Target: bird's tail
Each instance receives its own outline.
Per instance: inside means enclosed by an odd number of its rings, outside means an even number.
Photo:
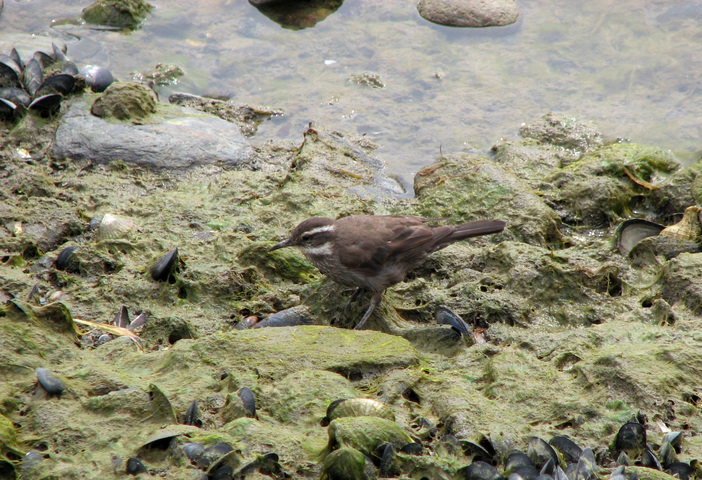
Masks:
[[[453,233],[448,237],[452,241],[457,241],[472,237],[493,234],[501,232],[505,229],[506,222],[499,220],[481,220],[479,221],[467,223],[456,226]]]

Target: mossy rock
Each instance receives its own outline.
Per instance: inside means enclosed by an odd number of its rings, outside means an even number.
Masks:
[[[436,163],[425,168],[417,173],[414,184],[416,198],[419,204],[417,210],[420,215],[431,218],[440,218],[447,217],[456,223],[485,219],[500,219],[507,222],[506,230],[501,234],[472,240],[476,242],[498,242],[509,239],[543,246],[560,242],[562,237],[557,227],[558,216],[529,186],[515,175],[497,164],[484,157],[467,154],[446,155]]]
[[[154,93],[148,88],[137,83],[121,82],[111,84],[104,92],[93,104],[91,108],[91,113],[99,117],[110,118],[121,120],[143,120],[149,115],[156,112],[156,99]]]
[[[573,225],[582,225],[590,227],[605,227],[617,221],[624,216],[629,216],[633,210],[646,205],[645,200],[669,174],[679,168],[679,164],[670,153],[656,148],[631,144],[612,144],[586,154],[579,160],[546,177],[539,186],[543,196],[556,210],[564,222]]]
[[[154,7],[143,0],[98,0],[97,2],[83,10],[83,18],[88,23],[98,25],[113,26],[122,28],[133,29],[143,22],[147,15]]]

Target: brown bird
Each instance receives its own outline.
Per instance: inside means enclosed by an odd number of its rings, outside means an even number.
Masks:
[[[444,219],[429,219],[413,216],[391,216],[355,215],[341,218],[335,221],[324,217],[316,217],[305,220],[294,229],[289,238],[273,246],[270,251],[290,246],[298,247],[311,263],[332,280],[343,285],[356,288],[345,309],[365,291],[373,293],[370,305],[355,328],[360,330],[380,302],[384,291],[389,287],[404,280],[408,272],[420,264],[432,253],[458,241],[472,237],[502,232],[506,223],[500,220],[483,220],[457,225],[434,226],[429,224]]]

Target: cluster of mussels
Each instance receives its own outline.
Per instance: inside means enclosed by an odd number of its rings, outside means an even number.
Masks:
[[[112,74],[105,68],[94,66],[85,66],[80,68],[66,57],[65,52],[54,44],[52,54],[39,51],[35,52],[30,60],[24,64],[16,48],[12,49],[9,55],[0,53],[0,120],[12,121],[22,117],[27,110],[36,112],[43,117],[48,117],[58,112],[63,98],[73,92],[82,91],[86,84],[95,92],[104,91],[113,81]]]
[[[645,418],[641,414],[622,426],[607,450],[601,449],[582,448],[565,435],[554,436],[549,442],[535,436],[529,441],[526,453],[504,445],[497,446],[484,436],[480,442],[460,440],[448,433],[431,446],[423,447],[421,442],[407,434],[395,421],[392,411],[382,403],[372,399],[359,398],[332,402],[323,423],[329,427],[329,443],[320,456],[322,463],[322,480],[355,480],[404,477],[431,479],[437,477],[473,480],[594,480],[606,478],[610,480],[659,480],[670,479],[691,480],[698,476],[698,461],[682,462],[676,456],[682,452],[682,432],[667,432],[659,445],[649,443],[646,437]],[[438,457],[459,459],[472,458],[472,464],[456,469],[454,477],[447,477],[446,465],[437,465],[431,460]]]
[[[133,475],[150,472],[141,458],[158,458],[158,451],[169,457],[184,457],[200,471],[194,478],[198,480],[223,480],[242,479],[251,474],[258,473],[279,479],[291,477],[284,471],[279,463],[279,456],[273,452],[259,456],[248,462],[243,461],[242,452],[227,443],[216,443],[208,446],[197,442],[189,442],[182,444],[177,440],[183,433],[176,431],[167,431],[158,434],[144,443],[126,463],[126,473]],[[224,409],[229,411],[232,416],[256,418],[256,405],[253,391],[247,387],[242,387],[236,394],[229,396]],[[193,401],[183,416],[181,423],[198,427],[203,426],[197,401]]]

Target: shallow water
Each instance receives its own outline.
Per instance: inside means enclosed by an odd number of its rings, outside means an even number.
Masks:
[[[387,163],[388,172],[410,186],[414,173],[443,153],[466,149],[486,152],[497,139],[515,137],[520,124],[553,110],[594,122],[608,136],[671,149],[685,161],[694,159],[702,137],[702,1],[593,1],[569,2],[520,0],[521,18],[515,26],[477,30],[441,27],[425,21],[417,14],[415,1],[383,0],[350,0],[313,27],[297,30],[282,28],[244,0],[151,1],[156,7],[141,29],[131,34],[92,30],[73,22],[90,2],[79,0],[6,0],[0,19],[0,50],[6,53],[15,44],[31,45],[30,35],[59,35],[68,45],[68,55],[79,63],[97,63],[109,68],[122,80],[129,79],[132,72],[148,70],[158,63],[177,63],[186,73],[179,84],[159,91],[164,101],[171,91],[231,96],[233,102],[282,108],[286,114],[263,124],[252,141],[257,144],[273,138],[300,141],[307,122],[314,121],[343,132],[364,134],[382,147],[375,153]],[[385,84],[384,89],[358,85],[348,80],[352,73],[376,72]]]

